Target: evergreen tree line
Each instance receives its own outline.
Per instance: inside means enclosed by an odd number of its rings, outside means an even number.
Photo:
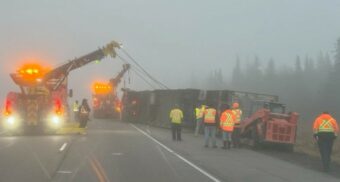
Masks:
[[[310,121],[322,111],[328,111],[340,120],[340,39],[338,39],[335,52],[333,55],[321,52],[315,57],[306,56],[302,58],[298,55],[295,60],[295,65],[290,67],[286,66],[276,65],[275,60],[271,59],[265,62],[261,62],[259,58],[255,57],[253,61],[244,63],[243,61],[237,58],[235,66],[233,69],[232,77],[230,87],[235,90],[263,93],[278,95],[281,101],[287,105],[289,111],[298,111],[301,115],[301,120]]]

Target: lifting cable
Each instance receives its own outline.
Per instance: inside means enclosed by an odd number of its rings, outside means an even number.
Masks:
[[[131,70],[134,71],[137,76],[138,76],[153,89],[157,88],[151,84],[140,72],[139,70],[132,66],[131,65]],[[129,62],[127,61],[119,55],[117,53],[117,57],[124,63],[125,63],[129,64]]]
[[[132,70],[141,78],[146,82],[150,85],[148,86],[154,85],[152,84],[151,84],[152,83],[157,84],[159,88],[164,89],[165,87],[154,80],[150,79],[150,77],[149,77],[142,71],[135,66],[130,64],[131,66],[131,70]],[[121,56],[117,54],[117,58],[118,57],[124,62],[129,64],[129,61],[124,58]],[[152,86],[153,90],[154,89],[158,87]],[[152,82],[151,83],[149,81],[146,80],[150,80]]]
[[[121,48],[120,48],[124,54],[130,58],[145,74],[152,80],[162,86],[163,88],[168,89],[170,88],[168,87],[164,84],[152,76],[137,62],[125,49]]]

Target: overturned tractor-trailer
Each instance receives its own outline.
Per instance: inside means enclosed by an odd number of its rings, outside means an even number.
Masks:
[[[168,90],[136,91],[125,89],[122,101],[122,120],[126,122],[131,122],[144,123],[161,127],[170,127],[169,116],[169,112],[176,103],[183,110],[184,116],[183,126],[190,129],[195,128],[195,115],[194,111],[195,107],[204,104],[215,106],[219,114],[222,112],[226,105],[230,105],[235,101],[239,102],[243,113],[240,126],[241,130],[241,138],[249,144],[255,146],[267,143],[272,143],[287,146],[290,148],[295,144],[296,137],[298,114],[294,112],[286,113],[285,105],[280,103],[278,96],[273,95],[229,90],[208,90],[188,89]]]

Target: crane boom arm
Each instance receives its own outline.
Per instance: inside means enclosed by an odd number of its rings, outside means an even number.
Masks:
[[[58,75],[64,74],[63,75],[67,76],[69,72],[73,70],[81,67],[91,62],[102,59],[109,55],[114,58],[116,55],[115,48],[120,48],[120,46],[118,42],[112,41],[112,42],[108,44],[104,47],[90,53],[79,58],[76,58],[52,70],[45,75],[43,81],[46,81]]]
[[[123,66],[123,70],[120,71],[118,75],[114,78],[110,79],[110,83],[112,87],[115,87],[120,83],[121,79],[124,75],[130,68],[130,64],[124,64]]]

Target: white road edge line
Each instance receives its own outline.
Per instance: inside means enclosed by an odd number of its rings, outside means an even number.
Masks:
[[[72,174],[72,171],[59,171],[56,173],[63,174]]]
[[[206,171],[202,169],[177,153],[163,144],[153,137],[149,135],[149,134],[145,132],[141,129],[133,124],[130,123],[130,125],[147,137],[162,147],[166,150],[174,155],[192,167],[203,174],[204,175],[210,179],[215,182],[221,182],[221,181]]]
[[[67,145],[66,141],[61,147],[59,150],[61,153],[64,149],[65,151],[65,149]]]

